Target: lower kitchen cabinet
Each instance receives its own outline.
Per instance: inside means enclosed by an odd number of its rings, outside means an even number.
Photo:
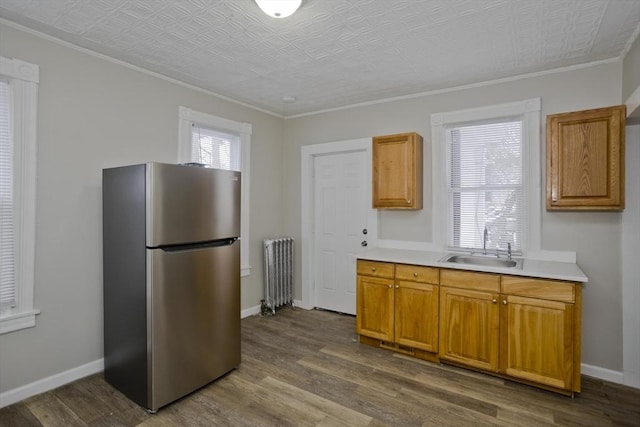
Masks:
[[[363,343],[406,353],[429,360],[452,363],[566,394],[580,392],[581,320],[581,283],[478,272],[359,260],[357,282],[357,331]]]
[[[357,305],[356,309],[357,315],[356,319],[358,334],[384,341],[392,341],[394,332],[393,326],[394,318],[394,302],[393,279],[358,275],[357,280]]]
[[[510,276],[503,276],[500,315],[501,334],[500,341],[500,372],[508,376],[541,385],[570,392],[579,392],[581,388],[580,368],[581,356],[581,285],[576,283]]]
[[[396,281],[394,296],[394,308],[395,312],[394,323],[394,342],[402,346],[419,349],[435,353],[438,349],[438,285],[405,281]]]
[[[388,263],[376,264],[366,261],[358,261],[357,292],[357,307],[356,328],[362,342],[415,355],[422,358],[434,359],[424,353],[436,353],[438,348],[438,269],[436,268]],[[371,341],[366,338],[372,338],[379,341]]]
[[[441,309],[440,314],[440,358],[475,368],[491,371],[497,371],[498,367],[499,313],[499,307],[496,301],[498,293],[483,291],[453,288],[442,286],[440,290]]]

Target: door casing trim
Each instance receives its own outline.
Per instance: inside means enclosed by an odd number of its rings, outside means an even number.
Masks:
[[[302,293],[301,308],[310,309],[315,307],[316,303],[313,274],[314,268],[314,211],[314,202],[315,198],[314,189],[314,158],[318,156],[362,151],[366,152],[366,162],[365,169],[367,190],[371,195],[372,171],[372,146],[371,138],[356,139],[301,146],[301,217]],[[371,247],[376,247],[378,242],[378,212],[370,206],[367,213],[368,229],[367,241]]]

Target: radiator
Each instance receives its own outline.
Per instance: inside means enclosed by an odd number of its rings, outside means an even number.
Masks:
[[[264,298],[261,305],[261,315],[275,314],[276,308],[285,305],[294,306],[293,301],[293,246],[294,242],[293,238],[287,237],[264,239]]]

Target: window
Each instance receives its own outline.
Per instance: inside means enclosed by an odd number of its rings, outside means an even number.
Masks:
[[[241,218],[241,272],[242,276],[250,275],[249,244],[250,145],[250,140],[252,129],[252,124],[238,122],[191,110],[185,107],[179,107],[179,131],[178,162],[183,163],[196,162],[215,168],[240,171],[242,175]]]
[[[487,251],[505,250],[510,242],[513,254],[531,254],[540,250],[541,193],[540,188],[540,99],[536,98],[524,101],[432,115],[432,134],[434,158],[433,170],[435,182],[434,189],[434,206],[442,207],[433,211],[433,236],[434,246],[441,249],[481,251],[485,242]]]
[[[13,183],[13,139],[11,135],[10,90],[8,81],[0,81],[0,309],[10,309],[16,306],[15,291],[14,230],[13,216],[14,208]]]
[[[232,134],[220,132],[198,123],[191,123],[191,161],[200,163],[212,168],[228,170],[241,171],[240,162],[240,137]]]
[[[523,198],[522,173],[522,120],[517,118],[474,124],[456,124],[446,128],[447,178],[447,245],[449,249],[476,249],[506,250],[509,243],[513,252],[520,253],[522,248]]]
[[[33,309],[35,224],[36,110],[38,74],[38,67],[19,60],[0,57],[0,333],[5,333],[29,327],[35,326],[35,317],[40,311]]]

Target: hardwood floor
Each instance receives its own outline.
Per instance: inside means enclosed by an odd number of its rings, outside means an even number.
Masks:
[[[609,383],[587,377],[583,377],[583,392],[573,399],[531,387],[453,367],[433,364],[357,343],[354,317],[324,311],[283,308],[273,317],[255,316],[242,320],[242,362],[240,367],[204,388],[150,415],[105,382],[101,374],[91,376],[0,410],[0,426],[330,426],[481,426],[488,425],[511,426],[640,426],[640,390]]]

